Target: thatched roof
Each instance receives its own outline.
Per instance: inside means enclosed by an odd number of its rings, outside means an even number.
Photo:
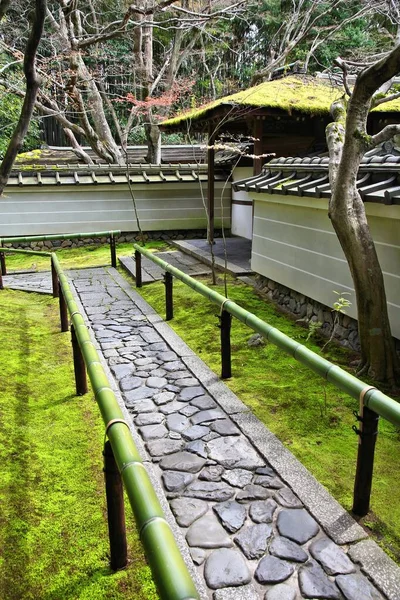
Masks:
[[[263,83],[254,87],[221,98],[200,107],[178,115],[161,123],[161,127],[170,128],[178,127],[188,121],[207,120],[215,109],[219,107],[233,108],[266,109],[278,109],[290,114],[294,111],[308,115],[329,115],[329,110],[332,102],[343,95],[343,89],[332,84],[328,81],[308,76],[288,76],[288,77]],[[382,112],[400,111],[400,100],[395,100],[379,106],[372,110]]]

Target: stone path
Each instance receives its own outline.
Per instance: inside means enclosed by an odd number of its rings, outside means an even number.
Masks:
[[[160,333],[166,326],[114,270],[100,268],[69,273],[102,353],[119,387],[123,400],[147,451],[145,459],[152,462],[182,535],[186,540],[194,564],[204,586],[201,597],[216,600],[299,600],[303,598],[343,600],[381,600],[385,598],[361,571],[363,549],[359,546],[370,542],[359,542],[366,534],[343,512],[335,513],[329,537],[320,523],[328,520],[325,511],[316,519],[266,459],[262,449],[263,439],[271,435],[261,424],[246,429],[253,433],[251,439],[244,433],[246,421],[255,424],[221,382],[215,382],[213,395],[207,390],[204,378],[200,378],[201,368],[190,370],[189,364],[197,365],[197,358],[179,351],[181,345],[171,348]],[[400,584],[390,581],[385,590],[390,599],[400,598]],[[313,496],[316,488],[302,484],[299,489]],[[316,498],[316,514],[326,501]],[[302,466],[298,465],[293,475],[294,480],[300,476]],[[274,456],[287,450],[271,451],[271,463]]]
[[[220,269],[225,270],[236,276],[243,275],[247,275],[252,273],[250,262],[251,258],[251,240],[234,236],[225,238],[225,244],[223,238],[215,238],[213,248],[215,263]],[[179,249],[206,264],[211,264],[210,244],[204,239],[193,239],[189,240],[174,240],[170,243]],[[225,246],[228,261],[225,266]]]
[[[3,281],[4,287],[19,290],[47,294],[52,294],[52,289],[51,272],[26,272],[28,273],[8,274],[3,277]]]
[[[173,251],[161,252],[156,253],[157,257],[165,261],[189,275],[195,277],[195,276],[206,275],[210,273],[211,269],[198,259],[178,250]],[[143,284],[163,280],[164,276],[163,269],[146,257],[142,256],[141,264],[142,268],[142,280]],[[128,273],[134,277],[136,268],[134,257],[119,257],[119,261]]]

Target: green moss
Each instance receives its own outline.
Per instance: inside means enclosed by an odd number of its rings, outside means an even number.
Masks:
[[[358,140],[362,142],[367,148],[371,146],[372,136],[367,134],[366,132],[363,132],[358,129],[356,129],[354,133],[354,137]]]
[[[84,397],[75,397],[69,335],[59,333],[57,302],[47,297],[4,290],[0,294],[1,327],[0,332],[0,357],[2,372],[0,392],[0,504],[0,596],[2,600],[122,600],[127,597],[142,600],[155,600],[157,596],[133,521],[132,513],[127,502],[128,543],[131,563],[126,570],[113,574],[108,567],[109,550],[105,509],[102,457],[104,426],[97,406],[91,393]]]
[[[248,348],[247,342],[253,332],[234,318],[232,325],[232,377],[226,383],[267,427],[283,442],[346,509],[351,510],[357,449],[357,438],[351,428],[355,421],[352,411],[357,409],[357,402],[269,343],[259,347]],[[374,532],[379,529],[378,541],[400,563],[400,457],[398,451],[399,433],[391,424],[381,421],[377,446],[372,498]],[[174,319],[168,323],[216,373],[220,373],[220,346],[218,325],[218,308],[177,280],[174,284]],[[322,352],[316,340],[307,340],[308,330],[301,327],[280,312],[264,298],[260,298],[253,289],[238,282],[229,283],[229,297],[273,326],[318,353]],[[157,283],[141,288],[140,293],[161,315],[165,314],[163,285]],[[330,343],[324,356],[346,369],[350,358],[348,352]],[[222,284],[214,288],[224,294]],[[209,286],[210,281],[202,280]]]
[[[196,120],[207,117],[211,111],[219,106],[233,107],[238,106],[261,107],[284,110],[290,114],[294,111],[309,115],[329,115],[331,106],[333,102],[343,96],[343,89],[339,87],[334,87],[327,82],[310,77],[290,76],[282,79],[266,82],[231,95],[223,97],[203,106],[181,114],[162,123],[163,127],[172,127],[182,124],[187,121]],[[400,99],[378,106],[372,110],[381,112],[400,111]]]
[[[90,267],[109,265],[111,261],[109,243],[102,245],[91,245],[72,248],[57,248],[57,255],[65,269],[71,268]],[[30,269],[33,267],[40,271],[50,269],[50,262],[49,257],[36,255],[32,256],[20,254],[6,254],[6,264],[9,271]],[[132,243],[122,243],[117,245],[117,256],[132,256],[133,252]],[[146,244],[146,248],[160,251],[166,247],[166,242],[151,241]],[[50,250],[44,246],[43,251]]]

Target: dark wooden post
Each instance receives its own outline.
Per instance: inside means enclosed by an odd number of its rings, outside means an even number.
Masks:
[[[53,298],[57,298],[59,295],[59,286],[57,273],[53,263],[53,261],[51,261],[51,270],[52,284],[52,288]]]
[[[230,338],[231,322],[232,318],[230,314],[226,311],[222,309],[220,317],[220,324],[221,354],[221,378],[226,379],[231,377],[231,345]]]
[[[125,568],[128,562],[127,549],[123,488],[122,479],[117,467],[110,442],[106,441],[104,448],[104,467],[107,507],[108,525],[110,548],[110,566],[113,571]]]
[[[165,291],[166,313],[166,321],[173,319],[173,278],[172,273],[166,272],[164,277]]]
[[[0,290],[3,290],[4,288],[2,276],[1,269],[0,270]]]
[[[60,321],[61,323],[61,332],[64,332],[68,331],[69,327],[68,318],[68,313],[67,306],[62,289],[60,284],[58,284],[59,300]]]
[[[215,134],[213,122],[210,122],[208,132],[208,145],[209,147],[207,152],[208,170],[208,191],[207,200],[208,222],[208,244],[214,244],[214,199],[215,195],[214,178],[214,173],[215,151],[213,147],[211,149],[215,142]]]
[[[88,391],[85,363],[83,357],[76,335],[74,326],[71,324],[71,338],[73,353],[74,368],[76,387],[76,394],[80,396],[86,394]]]
[[[0,252],[0,263],[1,275],[5,276],[7,273],[6,265],[5,256],[4,252]]]
[[[254,155],[260,156],[263,152],[263,138],[262,140],[263,132],[263,122],[260,117],[255,117],[254,124],[254,139],[255,137],[254,146]],[[253,174],[256,175],[260,174],[262,170],[262,165],[263,163],[262,158],[255,158],[253,165]]]
[[[135,275],[136,287],[142,287],[142,280],[141,259],[141,254],[140,252],[136,250],[135,253],[135,267],[136,265],[135,271]]]
[[[359,516],[365,516],[369,511],[373,472],[375,446],[378,432],[379,415],[365,406],[362,412],[362,416],[360,416],[361,424],[360,430],[356,430],[359,436],[359,440],[357,462],[352,509],[353,513]]]
[[[112,267],[116,268],[117,267],[116,250],[116,244],[114,235],[110,235],[110,247],[111,259],[111,263]]]

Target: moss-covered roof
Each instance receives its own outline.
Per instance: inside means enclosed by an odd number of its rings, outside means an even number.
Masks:
[[[289,76],[282,79],[266,82],[228,96],[223,97],[200,107],[178,115],[161,123],[163,127],[176,127],[187,121],[196,121],[207,118],[214,109],[220,106],[279,109],[290,114],[295,111],[309,115],[328,115],[331,104],[343,94],[343,89],[332,85],[328,82],[308,76]],[[387,112],[400,111],[400,100],[395,100],[379,106],[373,111]]]

